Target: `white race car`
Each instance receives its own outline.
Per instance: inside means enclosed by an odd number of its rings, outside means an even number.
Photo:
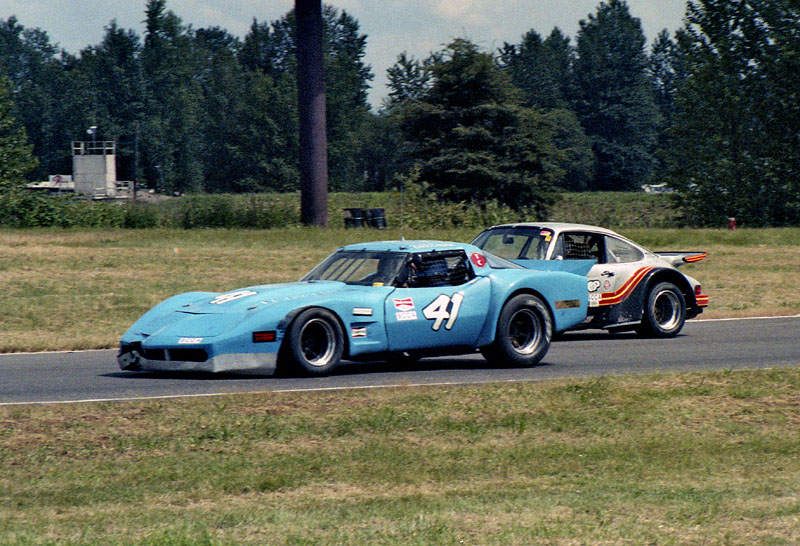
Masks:
[[[533,269],[566,271],[586,275],[589,295],[589,310],[586,320],[573,329],[597,328],[612,331],[635,330],[643,336],[654,337],[673,337],[679,333],[686,319],[697,317],[709,303],[709,296],[703,294],[700,282],[676,269],[680,265],[697,262],[707,257],[703,251],[652,252],[610,230],[593,226],[565,223],[521,223],[495,226],[485,230],[473,240],[474,245],[494,254]]]

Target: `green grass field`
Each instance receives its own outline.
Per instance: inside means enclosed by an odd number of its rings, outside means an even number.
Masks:
[[[214,398],[43,406],[0,407],[0,542],[6,546],[255,545],[365,545],[518,545],[537,544],[790,545],[800,541],[800,368],[780,370],[605,378],[480,386],[404,388],[317,393],[243,394]]]
[[[800,541],[800,368],[777,370],[563,380],[539,383],[362,390],[321,393],[245,394],[208,398],[87,404],[0,406],[0,544],[12,546],[139,546],[218,546],[267,544],[516,545],[539,544],[790,545]],[[88,231],[50,230],[0,230],[0,282],[5,300],[0,325],[0,352],[110,347],[137,316],[168,295],[189,290],[225,290],[250,284],[294,280],[341,244],[372,238],[429,238],[470,240],[474,230],[423,232],[291,228],[265,231],[195,230]],[[800,298],[795,287],[800,260],[800,230],[622,230],[626,235],[655,250],[707,249],[710,258],[685,270],[702,281],[712,300],[707,317],[800,313]]]

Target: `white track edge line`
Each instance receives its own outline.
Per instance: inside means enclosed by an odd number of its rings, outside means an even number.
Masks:
[[[743,317],[723,318],[701,319],[691,319],[686,322],[688,323],[722,322],[741,321],[763,320],[780,319],[789,319],[800,318],[800,313],[795,315],[783,315],[775,316],[753,317]]]

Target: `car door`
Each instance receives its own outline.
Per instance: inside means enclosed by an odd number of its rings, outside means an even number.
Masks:
[[[490,280],[486,277],[476,277],[464,251],[417,253],[408,265],[407,279],[387,297],[385,304],[385,317],[389,350],[398,351],[450,346],[474,346],[484,324],[490,299]]]
[[[590,271],[591,277],[603,283],[601,289],[601,296],[597,305],[601,306],[617,304],[627,298],[645,274],[646,270],[641,263],[644,258],[643,252],[625,240],[609,235],[604,235],[604,262],[596,264]]]
[[[606,251],[606,237],[600,233],[584,231],[570,231],[559,234],[551,255],[551,260],[562,260],[566,263],[572,261],[581,261],[592,260],[594,264],[586,275],[589,295],[589,307],[598,307],[602,300],[615,292],[619,278],[617,267],[612,263],[608,263]]]

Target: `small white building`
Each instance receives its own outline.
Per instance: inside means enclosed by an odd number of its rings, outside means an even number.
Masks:
[[[72,176],[76,193],[98,199],[128,198],[130,193],[130,185],[126,182],[117,182],[116,167],[116,143],[112,141],[73,141],[72,146],[73,172]]]

